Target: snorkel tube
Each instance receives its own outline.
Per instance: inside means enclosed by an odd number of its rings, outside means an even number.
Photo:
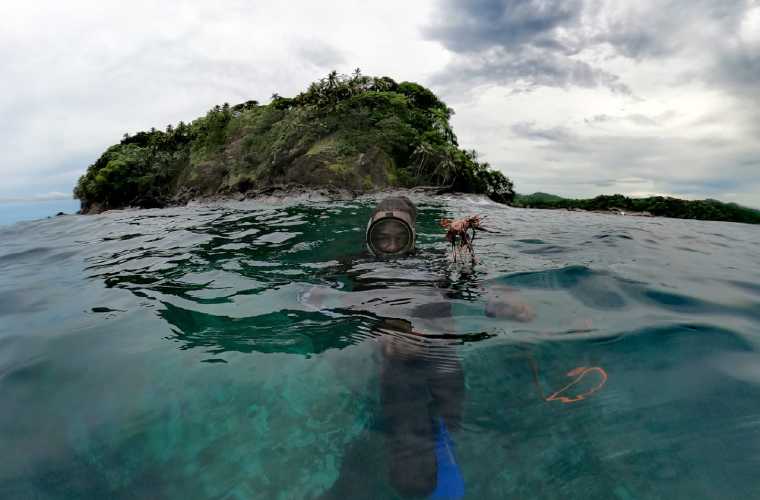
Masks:
[[[387,198],[381,201],[374,209],[368,223],[365,238],[369,251],[377,257],[393,257],[408,254],[414,251],[416,236],[416,220],[417,210],[413,203],[407,198],[403,196]]]

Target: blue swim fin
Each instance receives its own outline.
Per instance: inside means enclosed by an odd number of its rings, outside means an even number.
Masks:
[[[437,485],[430,498],[433,500],[450,500],[461,499],[464,495],[464,482],[458,466],[455,460],[453,443],[445,426],[443,418],[438,417],[438,427],[436,435],[436,446],[435,450],[437,463]]]

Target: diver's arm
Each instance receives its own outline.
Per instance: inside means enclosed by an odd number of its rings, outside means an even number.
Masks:
[[[347,299],[345,293],[326,286],[314,285],[299,294],[298,301],[309,310],[317,311],[328,316],[336,316],[335,309],[348,309],[352,308]]]

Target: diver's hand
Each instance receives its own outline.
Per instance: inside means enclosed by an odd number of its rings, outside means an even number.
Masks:
[[[531,322],[535,317],[535,310],[528,304],[523,302],[513,289],[505,287],[496,287],[487,291],[488,301],[485,307],[485,313],[487,317],[508,319],[523,322]]]
[[[319,285],[315,285],[299,293],[297,301],[309,310],[314,311],[318,311],[324,314],[332,314],[332,309],[350,309],[354,307],[346,303],[345,294],[330,287]]]

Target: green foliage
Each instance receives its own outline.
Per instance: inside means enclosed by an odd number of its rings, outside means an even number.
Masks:
[[[412,105],[418,108],[426,110],[437,108],[447,109],[444,103],[439,100],[435,94],[428,89],[416,83],[408,82],[403,82],[398,85],[397,92],[408,97]]]
[[[197,160],[203,160],[208,158],[219,151],[226,143],[227,135],[227,128],[233,117],[233,112],[226,102],[223,106],[216,106],[203,117],[193,121],[190,127],[193,140],[191,148],[191,156]]]
[[[534,206],[547,203],[558,202],[565,199],[563,197],[547,193],[537,192],[529,195],[516,194],[514,201],[515,205],[520,206]]]
[[[74,191],[74,197],[83,201],[83,208],[88,208],[91,204],[96,203],[105,209],[134,205],[145,207],[163,206],[171,188],[171,182],[176,176],[179,170],[187,163],[186,146],[189,141],[189,130],[181,122],[170,134],[158,131],[141,132],[133,136],[125,136],[121,143],[111,147],[92,165],[88,169],[87,173],[80,178]]]
[[[590,199],[568,199],[544,193],[535,193],[531,195],[517,195],[515,205],[529,208],[578,209],[594,211],[601,211],[618,210],[632,212],[648,212],[652,215],[677,218],[707,220],[742,222],[756,224],[760,224],[760,211],[738,205],[734,203],[725,203],[715,200],[685,200],[669,197],[630,198],[620,194],[610,195],[603,195]]]
[[[170,202],[178,192],[208,194],[249,189],[287,179],[295,164],[347,179],[355,177],[356,187],[372,190],[372,179],[387,179],[399,186],[438,185],[465,192],[483,193],[500,202],[510,202],[514,195],[511,181],[486,163],[479,163],[474,152],[460,150],[449,122],[453,112],[428,89],[411,81],[399,83],[388,77],[366,77],[357,69],[352,75],[341,75],[334,71],[295,97],[289,99],[274,93],[270,105],[261,105],[255,101],[215,107],[188,125],[168,126],[165,132],[154,130],[125,136],[121,143],[109,148],[79,180],[73,195],[82,200],[85,211],[92,206],[105,209],[126,206],[160,206]],[[374,174],[358,164],[374,160]]]

